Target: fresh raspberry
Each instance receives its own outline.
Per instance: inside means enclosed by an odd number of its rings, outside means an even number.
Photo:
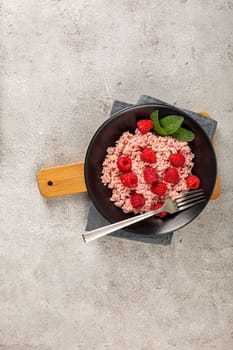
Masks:
[[[161,208],[161,206],[165,203],[159,202],[152,208],[152,210],[156,210],[160,208]],[[165,218],[163,217],[167,216],[167,212],[161,212],[157,214],[154,215],[161,217],[159,218]]]
[[[156,181],[158,180],[158,175],[156,171],[156,170],[149,166],[147,166],[146,168],[145,166],[144,173],[144,179],[147,184],[151,184]]]
[[[187,177],[186,180],[186,184],[188,188],[193,189],[198,189],[200,185],[200,180],[197,176],[193,175],[191,175]]]
[[[167,188],[167,184],[163,182],[157,182],[153,184],[152,183],[151,191],[155,194],[159,196],[163,196],[166,192]]]
[[[141,154],[141,159],[145,162],[151,163],[155,163],[156,161],[156,154],[151,150],[153,149],[148,148],[144,148],[144,149]]]
[[[165,181],[173,184],[177,184],[179,180],[179,176],[178,172],[176,168],[169,168],[166,172],[164,178]]]
[[[131,170],[132,164],[131,159],[127,157],[121,156],[123,157],[120,157],[117,161],[117,165],[120,171],[121,170],[123,172],[127,172]]]
[[[169,160],[172,166],[177,167],[182,167],[185,161],[185,157],[180,153],[174,153],[176,154],[171,154],[169,158]]]
[[[146,120],[140,120],[137,122],[137,126],[139,130],[142,134],[145,134],[150,131],[150,130],[153,126],[153,121],[148,119],[144,119]]]
[[[137,183],[137,175],[131,172],[126,172],[128,173],[125,173],[121,175],[120,176],[121,182],[122,182],[124,186],[131,188],[132,188],[136,187]]]
[[[131,195],[130,200],[131,203],[133,207],[137,209],[142,207],[145,203],[145,199],[143,195],[141,194],[140,194],[135,193]]]

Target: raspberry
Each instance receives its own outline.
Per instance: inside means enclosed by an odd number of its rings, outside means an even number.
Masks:
[[[158,180],[158,175],[156,171],[156,170],[149,166],[147,166],[144,170],[144,179],[147,184],[151,184],[156,181]]]
[[[129,172],[127,171],[131,170],[132,163],[130,158],[122,156],[123,157],[120,157],[117,161],[117,165],[120,171],[121,170],[123,172]]]
[[[166,183],[162,182],[156,182],[158,183],[154,183],[151,188],[151,191],[155,194],[159,196],[163,196],[166,193],[167,187]]]
[[[145,200],[143,195],[141,194],[140,194],[135,193],[131,195],[130,200],[131,203],[133,207],[137,209],[141,207],[145,204]]]
[[[185,157],[180,153],[176,153],[171,155],[170,154],[169,160],[172,166],[177,167],[182,167],[185,161]]]
[[[142,151],[141,155],[141,159],[145,162],[151,163],[155,163],[156,161],[156,154],[151,150],[153,149],[147,148],[146,148]]]
[[[150,130],[153,126],[153,121],[148,119],[144,119],[146,120],[140,120],[137,122],[137,126],[139,130],[142,134],[145,134],[150,131]]]
[[[193,175],[191,175],[187,177],[186,180],[186,184],[188,188],[193,189],[198,189],[200,185],[200,180],[197,176]]]
[[[165,181],[169,183],[176,184],[177,184],[179,180],[179,176],[178,172],[176,168],[169,168],[166,172],[164,178]]]
[[[126,172],[128,173],[125,173],[121,175],[120,176],[121,182],[122,182],[124,186],[131,188],[132,188],[136,187],[137,183],[137,175],[131,172]]]
[[[151,209],[154,210],[158,209],[165,203],[159,202]],[[161,217],[159,218],[164,218],[167,214],[167,212],[161,212],[157,214],[154,215]]]

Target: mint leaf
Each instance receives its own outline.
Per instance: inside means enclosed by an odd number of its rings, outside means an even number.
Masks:
[[[195,134],[193,132],[182,127],[180,127],[176,132],[172,134],[172,136],[181,141],[189,142],[194,140],[195,138]]]
[[[170,135],[174,133],[179,129],[182,124],[184,119],[182,116],[176,115],[169,115],[161,119],[160,120],[160,125],[164,128],[168,135]]]
[[[165,129],[161,127],[159,120],[158,113],[159,115],[159,111],[158,110],[151,112],[150,118],[153,122],[154,123],[153,130],[158,134],[162,136],[166,136],[167,134],[166,130]]]

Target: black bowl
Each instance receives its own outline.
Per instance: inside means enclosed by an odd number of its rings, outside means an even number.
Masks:
[[[88,147],[85,159],[85,166],[84,170],[85,176],[85,180],[88,193],[97,210],[111,223],[116,222],[130,217],[134,214],[126,214],[109,200],[111,196],[111,190],[102,184],[101,179],[102,164],[106,155],[106,149],[110,146],[114,146],[115,142],[125,131],[134,132],[136,128],[136,124],[139,119],[148,119],[152,111],[159,110],[159,117],[174,114],[182,115],[184,118],[183,126],[195,133],[195,140],[189,143],[192,151],[195,155],[193,173],[197,175],[201,180],[201,186],[205,193],[206,199],[205,203],[191,208],[168,217],[164,219],[156,218],[150,218],[134,225],[127,227],[126,230],[134,233],[145,234],[161,234],[170,232],[178,229],[187,224],[200,214],[208,202],[213,191],[216,179],[216,159],[212,144],[203,129],[190,117],[184,112],[178,108],[156,104],[146,104],[127,108],[117,113],[102,124],[95,133]]]

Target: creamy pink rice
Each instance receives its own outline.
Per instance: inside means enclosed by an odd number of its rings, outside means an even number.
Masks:
[[[142,135],[137,128],[134,134],[125,131],[115,144],[115,147],[108,147],[106,157],[103,163],[103,167],[101,179],[104,185],[108,186],[112,191],[112,195],[110,199],[116,206],[121,208],[126,213],[135,213],[144,212],[152,210],[153,206],[159,202],[163,201],[168,197],[174,199],[181,194],[188,190],[185,179],[191,174],[194,156],[187,142],[182,142],[170,136],[158,136],[151,132]],[[164,175],[167,169],[171,167],[169,160],[169,155],[179,152],[185,157],[185,163],[181,168],[177,168],[179,175],[179,182],[175,185],[167,182],[167,193],[162,197],[156,195],[151,192],[151,186],[144,181],[143,171],[146,165],[149,165],[155,169],[159,176],[159,181],[163,181]],[[117,161],[122,155],[130,158],[132,162],[132,167],[131,171],[137,175],[138,181],[137,186],[133,190],[124,186],[120,179],[121,172],[117,166]],[[152,165],[141,160],[141,151],[147,147],[151,148],[156,154],[157,161]],[[130,197],[133,192],[144,195],[145,201],[145,205],[139,209],[133,208],[130,201]]]

